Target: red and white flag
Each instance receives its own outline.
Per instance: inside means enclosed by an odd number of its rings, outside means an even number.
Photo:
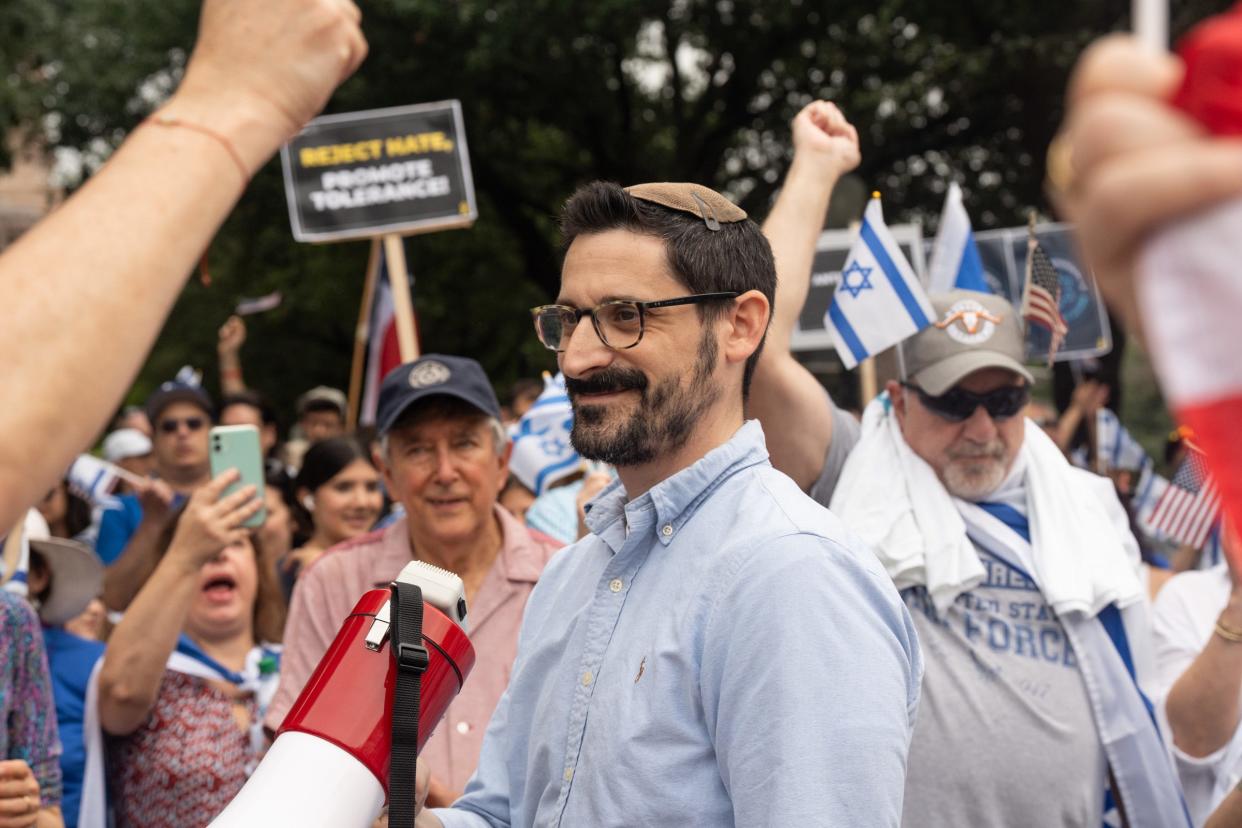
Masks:
[[[363,425],[375,424],[380,384],[385,376],[402,363],[396,328],[394,305],[383,246],[381,243],[379,252],[380,260],[368,325],[368,341],[363,393],[359,421]]]
[[[1139,263],[1136,290],[1151,356],[1166,399],[1178,420],[1193,431],[1220,492],[1224,511],[1233,527],[1242,528],[1242,372],[1242,276],[1238,264],[1242,257],[1242,200],[1236,200],[1208,210],[1160,231],[1146,246]],[[1237,105],[1240,95],[1238,66],[1242,65],[1242,6],[1199,25],[1184,39],[1179,49],[1185,68],[1182,84],[1172,101],[1218,136],[1242,137],[1242,110]]]

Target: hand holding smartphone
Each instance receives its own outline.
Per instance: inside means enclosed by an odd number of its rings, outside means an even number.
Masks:
[[[223,497],[247,485],[255,485],[256,497],[262,502],[265,496],[265,476],[258,429],[250,425],[218,426],[211,429],[209,437],[211,473],[213,477],[230,469],[238,469],[241,479],[227,488]],[[267,514],[265,506],[242,524],[250,528],[257,528],[265,522]]]

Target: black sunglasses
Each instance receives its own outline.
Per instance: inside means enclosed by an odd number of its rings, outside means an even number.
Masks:
[[[983,406],[993,420],[1004,420],[1019,414],[1030,401],[1030,389],[1028,385],[1006,386],[981,394],[973,393],[956,387],[939,396],[933,396],[915,384],[903,382],[902,386],[915,392],[924,406],[940,417],[951,422],[961,422],[971,417],[979,406]]]
[[[161,420],[158,425],[160,432],[167,434],[173,434],[177,432],[181,425],[185,425],[188,431],[195,432],[203,428],[206,423],[205,418],[199,417],[186,417],[188,418],[178,419],[172,418]]]

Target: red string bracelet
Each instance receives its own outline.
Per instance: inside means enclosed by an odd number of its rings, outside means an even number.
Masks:
[[[210,137],[219,143],[231,157],[238,169],[242,177],[243,188],[247,185],[250,178],[250,174],[240,155],[229,139],[222,134],[208,127],[195,123],[161,115],[153,115],[147,118],[147,122],[158,126],[169,127],[179,127],[188,129]]]

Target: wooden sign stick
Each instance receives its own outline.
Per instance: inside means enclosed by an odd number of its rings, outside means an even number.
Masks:
[[[408,275],[402,238],[394,234],[385,234],[383,240],[388,274],[393,296],[395,320],[401,361],[405,363],[416,359],[419,355],[416,325],[412,300],[409,288]]]
[[[381,252],[381,240],[377,237],[372,238],[362,297],[356,329],[350,378],[347,412],[347,431],[353,432],[357,426],[361,402],[361,392],[367,347],[370,336],[370,315],[376,290]]]

